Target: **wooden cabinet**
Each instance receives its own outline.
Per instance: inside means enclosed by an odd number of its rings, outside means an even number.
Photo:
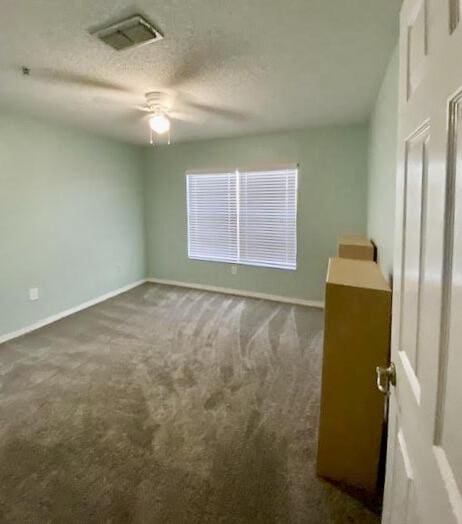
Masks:
[[[332,258],[329,262],[326,287],[324,347],[320,420],[317,469],[319,475],[346,485],[374,494],[377,488],[384,416],[384,396],[378,390],[376,384],[376,366],[387,366],[389,356],[391,309],[391,290],[375,262],[338,258]]]
[[[348,258],[362,260],[374,261],[375,257],[375,247],[369,239],[363,236],[357,235],[348,235],[346,236],[342,236],[338,238],[338,256],[342,258]]]

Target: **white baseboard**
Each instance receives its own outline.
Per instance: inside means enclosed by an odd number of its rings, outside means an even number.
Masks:
[[[146,282],[147,281],[143,279],[127,285],[76,306],[53,315],[13,332],[4,335],[0,335],[0,344],[8,341],[38,329],[87,308],[109,299],[136,287]]]
[[[201,290],[221,293],[253,298],[268,300],[278,302],[320,308],[324,308],[324,303],[321,301],[316,301],[280,296],[257,292],[248,291],[230,288],[225,288],[201,284],[153,278],[147,278],[147,282],[174,286]]]
[[[15,331],[0,336],[0,344],[16,338],[52,323],[118,295],[134,288],[146,282],[168,285],[214,292],[259,299],[298,305],[320,308],[324,308],[324,303],[320,301],[315,301],[274,295],[263,293],[200,284],[153,278],[140,280],[112,291],[74,307],[60,312]]]

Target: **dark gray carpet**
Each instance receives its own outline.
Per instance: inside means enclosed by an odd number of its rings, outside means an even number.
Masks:
[[[376,523],[379,519],[350,497],[315,477],[315,459],[321,359],[322,311],[314,309],[164,286],[145,285],[0,347],[0,522],[5,523],[314,523]]]

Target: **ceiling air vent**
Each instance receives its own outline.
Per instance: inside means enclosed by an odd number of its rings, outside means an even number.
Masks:
[[[150,43],[162,39],[163,35],[150,23],[138,14],[129,18],[98,30],[92,33],[114,49],[118,51]]]

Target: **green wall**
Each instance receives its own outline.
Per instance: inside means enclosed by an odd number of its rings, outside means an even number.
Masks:
[[[329,256],[335,254],[337,235],[350,232],[366,233],[367,128],[364,124],[342,127],[331,127],[247,137],[210,140],[147,149],[145,161],[145,205],[147,232],[148,277],[237,289],[310,300],[322,300],[327,260]],[[249,166],[285,162],[299,162],[298,269],[294,271],[238,266],[238,275],[232,275],[229,264],[188,260],[187,253],[185,171],[191,169]]]
[[[142,148],[119,143],[93,134],[4,111],[0,115],[0,336],[8,334],[144,278],[149,277],[237,289],[310,300],[322,300],[327,258],[335,253],[337,234],[350,232],[366,232],[367,127],[363,125],[325,128],[187,143],[157,148]],[[186,169],[299,162],[298,268],[295,272],[238,265],[238,275],[232,275],[230,265],[221,263],[192,261],[187,258],[185,177]],[[39,287],[40,297],[38,301],[29,301],[28,290]]]
[[[394,211],[395,207],[395,175],[397,156],[398,100],[399,57],[397,47],[391,58],[371,117],[369,139],[368,194],[368,210],[367,219],[369,236],[377,246],[378,252],[378,261],[386,277],[391,278],[393,266]]]
[[[14,331],[143,278],[145,274],[142,156],[139,148],[119,143],[87,133],[45,123],[16,114],[4,113],[0,113],[0,336]],[[29,301],[28,289],[39,287],[40,300]]]

